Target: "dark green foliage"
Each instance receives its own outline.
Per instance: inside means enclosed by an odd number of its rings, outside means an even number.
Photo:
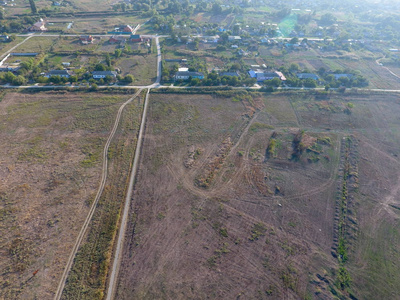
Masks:
[[[299,132],[295,134],[292,144],[293,148],[292,159],[296,161],[297,160],[299,160],[305,148],[304,144],[302,143],[302,139],[304,134],[304,130],[299,130]]]
[[[275,139],[271,138],[267,148],[266,155],[269,158],[273,157],[275,155],[276,141]]]
[[[226,228],[224,227],[222,228],[220,228],[219,233],[222,237],[228,237],[228,233]]]
[[[259,239],[259,237],[264,236],[266,232],[267,228],[266,227],[263,223],[257,223],[256,225],[255,223],[251,231],[251,237],[248,239],[251,241],[255,241]]]
[[[343,290],[349,287],[351,282],[351,278],[349,273],[345,267],[341,267],[340,266],[339,271],[337,278],[337,285]]]
[[[36,14],[37,12],[36,4],[35,4],[34,0],[29,0],[30,6],[31,6],[31,10],[33,14]]]

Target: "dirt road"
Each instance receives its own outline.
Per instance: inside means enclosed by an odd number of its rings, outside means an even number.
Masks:
[[[126,228],[128,220],[128,216],[131,200],[134,182],[135,180],[138,167],[140,154],[142,145],[143,136],[145,125],[148,106],[148,101],[150,89],[148,89],[145,100],[141,123],[138,138],[135,154],[134,161],[132,168],[128,191],[125,200],[125,204],[118,236],[117,244],[110,276],[109,286],[107,292],[107,300],[113,299],[115,293],[115,289],[118,276],[120,263],[122,255],[123,246]]]
[[[61,298],[65,283],[77,252],[81,243],[86,232],[93,215],[96,207],[104,188],[107,179],[108,169],[108,161],[107,156],[110,144],[113,138],[118,127],[121,116],[125,106],[133,100],[140,94],[142,90],[138,90],[131,98],[121,105],[118,111],[113,128],[112,129],[105,145],[102,156],[103,162],[101,179],[99,188],[96,195],[95,199],[92,204],[90,208],[89,212],[82,226],[70,255],[56,291],[54,299],[57,300]]]

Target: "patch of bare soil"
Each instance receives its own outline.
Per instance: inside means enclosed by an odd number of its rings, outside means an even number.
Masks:
[[[311,164],[305,159],[299,163],[286,160],[290,169],[281,166],[278,158],[265,163],[264,156],[271,129],[253,130],[253,122],[263,108],[258,97],[234,103],[231,99],[206,96],[156,96],[152,97],[143,155],[142,165],[132,209],[135,213],[135,221],[130,224],[118,292],[118,299],[138,298],[143,299],[167,298],[182,299],[228,299],[262,297],[297,299],[307,294],[307,266],[313,253],[323,248],[328,251],[332,237],[333,209],[327,212],[328,220],[319,224],[317,229],[312,225],[321,218],[318,209],[325,210],[328,203],[334,200],[329,196],[320,202],[327,189],[334,189],[329,168],[317,163]],[[322,184],[327,184],[326,189],[311,188],[307,183],[313,178]],[[306,145],[311,146],[317,139],[307,134],[304,139]],[[287,145],[290,149],[293,134],[287,133]],[[236,141],[238,146],[232,151],[232,146]]]
[[[140,170],[132,205],[132,220],[128,229],[118,287],[117,299],[332,299],[336,294],[345,299],[373,299],[381,295],[390,300],[400,288],[398,261],[399,255],[399,205],[397,199],[399,188],[399,120],[400,106],[396,95],[328,95],[321,96],[296,94],[242,97],[240,103],[227,98],[205,95],[152,95]]]
[[[7,93],[0,103],[2,118],[0,126],[0,157],[0,257],[0,299],[51,299],[71,250],[91,202],[94,198],[100,181],[101,167],[100,155],[119,106],[129,96],[112,96],[101,94],[51,92],[38,94]]]

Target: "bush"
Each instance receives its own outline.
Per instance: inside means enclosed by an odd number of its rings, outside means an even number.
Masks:
[[[19,75],[15,77],[12,83],[15,85],[22,85],[26,83],[27,82],[26,78],[20,75]]]
[[[132,83],[135,79],[133,75],[129,74],[124,77],[124,81],[127,83]]]

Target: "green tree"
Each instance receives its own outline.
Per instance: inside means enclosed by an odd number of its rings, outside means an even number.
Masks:
[[[29,0],[29,1],[31,8],[32,13],[35,14],[37,13],[37,10],[34,0]]]
[[[336,17],[334,17],[331,13],[327,13],[323,15],[322,14],[320,21],[322,25],[330,25],[334,24],[337,20]]]
[[[192,78],[190,81],[190,85],[193,86],[201,84],[200,83],[200,79],[198,78]]]
[[[276,87],[279,87],[281,84],[281,80],[278,78],[274,78],[270,80],[265,80],[264,83],[266,86]]]
[[[311,88],[315,88],[317,87],[317,83],[314,79],[308,78],[306,79],[305,79],[303,83],[304,87]]]
[[[27,82],[26,78],[21,75],[19,75],[15,77],[12,83],[15,85],[19,85],[18,86],[25,84]]]
[[[61,77],[57,75],[58,76],[51,76],[49,79],[49,81],[55,84],[57,84],[61,83]]]
[[[99,63],[95,65],[95,71],[106,71],[106,68],[103,64]]]
[[[343,290],[347,287],[349,287],[351,282],[351,278],[349,273],[345,267],[340,267],[339,269],[338,276],[337,278],[339,287]]]
[[[117,58],[121,57],[122,53],[122,50],[120,49],[116,49],[114,53],[115,57]]]
[[[235,24],[233,27],[233,34],[235,35],[239,35],[240,33],[240,31],[241,29],[239,24]]]
[[[212,10],[213,14],[216,14],[217,15],[222,13],[222,8],[220,4],[216,2],[216,4],[215,2],[212,6]]]
[[[39,76],[36,80],[36,82],[41,83],[46,83],[50,80],[48,78],[43,76]]]
[[[295,72],[299,71],[300,68],[298,64],[296,63],[292,63],[289,67],[290,72]]]
[[[109,83],[113,81],[113,77],[109,75],[108,75],[104,78],[104,82]]]
[[[239,81],[239,79],[235,76],[231,76],[228,82],[230,84],[228,85],[234,86],[238,85]]]
[[[199,39],[197,38],[195,38],[193,43],[194,45],[194,50],[196,50],[196,52],[199,48]]]
[[[7,72],[4,76],[4,81],[8,83],[12,83],[14,80],[16,76],[11,72]]]
[[[124,81],[127,83],[132,83],[134,80],[134,76],[130,74],[129,74],[124,77]]]
[[[108,67],[111,67],[111,62],[110,55],[107,53],[105,57],[106,63]]]

